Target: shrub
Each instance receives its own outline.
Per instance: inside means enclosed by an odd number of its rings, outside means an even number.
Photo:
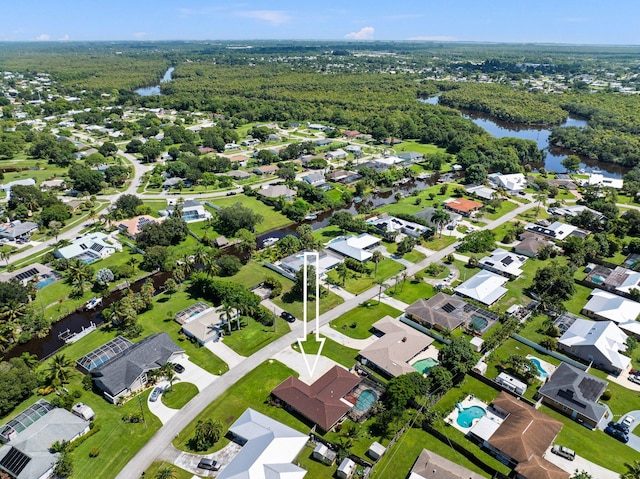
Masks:
[[[89,457],[91,458],[95,458],[99,456],[101,451],[100,448],[99,448],[95,447],[97,448],[92,448],[89,453]]]
[[[601,399],[604,401],[608,401],[612,398],[612,394],[611,390],[608,389],[602,394]]]

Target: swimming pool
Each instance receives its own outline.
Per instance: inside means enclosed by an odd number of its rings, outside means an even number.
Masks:
[[[38,289],[38,290],[43,288],[56,281],[56,278],[46,278],[46,279],[36,284],[35,288]]]
[[[483,316],[472,314],[471,316],[470,327],[475,330],[477,331],[481,331],[485,329],[488,325],[488,320]]]
[[[428,373],[431,368],[438,364],[438,361],[432,358],[427,358],[418,361],[412,365],[414,369],[423,374]]]
[[[486,410],[480,406],[475,405],[470,407],[460,410],[457,417],[456,421],[458,425],[464,428],[469,428],[473,425],[473,421],[482,417],[486,415]]]
[[[606,278],[603,276],[599,274],[596,274],[592,276],[591,281],[596,284],[603,284]]]
[[[378,398],[376,392],[371,389],[366,389],[361,392],[356,401],[354,408],[357,411],[366,411],[371,408]]]
[[[535,364],[538,371],[537,377],[542,379],[546,379],[548,376],[548,372],[543,368],[539,359],[534,357],[530,357],[529,359]]]

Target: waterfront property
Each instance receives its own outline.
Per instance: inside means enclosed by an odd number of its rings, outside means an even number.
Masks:
[[[205,209],[202,203],[196,200],[186,200],[181,206],[182,216],[183,220],[187,222],[199,221],[211,218],[211,213]],[[176,204],[169,204],[165,210],[161,210],[159,213],[164,216],[173,216],[177,206]]]
[[[351,403],[344,399],[348,395],[357,387],[361,380],[358,376],[339,366],[335,366],[309,386],[297,378],[292,376],[287,379],[270,392],[275,398],[317,427],[324,432],[331,430],[349,411],[355,404]]]
[[[54,251],[55,258],[63,258],[68,260],[77,259],[89,263],[106,258],[117,251],[122,251],[122,245],[107,234],[100,232],[96,232],[79,237],[72,241],[70,245],[58,249]]]
[[[26,286],[30,283],[35,283],[35,288],[40,289],[62,278],[62,276],[49,267],[38,263],[34,263],[10,272],[6,271],[0,273],[0,281],[5,282],[15,279],[24,286]]]
[[[266,200],[271,200],[282,197],[288,200],[291,200],[295,198],[297,194],[296,190],[292,189],[287,186],[282,184],[276,185],[268,185],[256,190],[256,194]]]
[[[448,210],[466,217],[471,217],[478,210],[483,207],[483,204],[479,202],[462,198],[453,198],[448,200],[444,202],[444,207]]]
[[[90,374],[95,385],[104,395],[107,400],[114,403],[134,392],[145,387],[148,381],[148,372],[162,367],[168,362],[172,362],[182,357],[184,351],[172,341],[167,333],[157,333],[148,336],[132,346],[125,349],[97,367],[91,369]]]
[[[372,344],[361,350],[359,354],[364,365],[379,371],[387,377],[393,377],[416,371],[415,363],[420,360],[424,360],[428,357],[421,358],[421,353],[425,353],[434,340],[430,337],[390,316],[386,316],[372,325],[378,339]],[[435,350],[429,357],[434,361],[437,357],[437,350]]]
[[[254,478],[265,477],[272,479],[302,479],[307,471],[293,463],[308,441],[309,437],[267,416],[249,408],[229,427],[229,434],[235,442],[243,446],[229,464],[225,466],[217,476],[218,479]]]
[[[140,216],[136,216],[130,219],[120,221],[117,226],[120,231],[124,234],[130,238],[134,238],[142,229],[146,224],[153,223],[159,223],[160,220],[149,215],[142,215]]]
[[[495,173],[488,176],[491,184],[495,185],[496,188],[502,188],[511,194],[523,191],[527,186],[527,180],[523,173],[505,174]]]
[[[344,237],[340,237],[333,240],[327,244],[327,248],[343,256],[352,258],[362,262],[369,260],[373,255],[370,250],[375,246],[379,245],[381,241],[378,237],[363,233],[357,236],[352,235]]]
[[[85,374],[107,362],[129,348],[134,344],[128,340],[120,336],[118,336],[80,358],[76,362],[78,369]]]
[[[562,362],[556,370],[539,390],[537,394],[542,398],[542,402],[569,416],[580,423],[594,428],[604,419],[608,418],[610,413],[607,407],[597,403],[609,384],[606,380],[600,379],[581,370]]]
[[[421,236],[423,232],[428,228],[419,224],[391,216],[385,213],[381,214],[367,220],[367,223],[376,227],[383,234],[405,234],[412,237],[417,238]]]
[[[316,270],[319,276],[323,276],[330,270],[343,261],[343,258],[334,253],[324,250],[318,252],[318,264]],[[294,275],[304,267],[304,255],[305,251],[301,251],[286,257],[275,264],[292,275]],[[307,264],[316,266],[316,260],[315,255],[307,255]]]

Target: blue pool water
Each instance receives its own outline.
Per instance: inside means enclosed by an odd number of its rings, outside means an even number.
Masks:
[[[475,405],[470,407],[460,410],[456,421],[458,425],[465,428],[469,428],[473,425],[473,421],[482,417],[486,415],[486,410],[480,406]]]
[[[544,379],[548,378],[548,372],[543,368],[539,359],[531,356],[530,360],[535,364],[538,371],[537,377]]]
[[[357,411],[366,411],[371,408],[378,398],[376,392],[371,389],[365,389],[358,397],[354,409]]]
[[[488,320],[484,317],[476,314],[472,314],[471,317],[470,325],[473,329],[477,331],[481,331],[485,329],[488,325]]]
[[[56,281],[56,279],[54,278],[48,278],[36,284],[36,289],[41,289]]]
[[[418,361],[412,365],[414,369],[423,374],[428,373],[431,368],[438,364],[438,361],[432,358],[427,358]]]
[[[591,281],[596,284],[603,284],[605,280],[605,277],[601,275],[597,274],[593,276],[592,275]]]

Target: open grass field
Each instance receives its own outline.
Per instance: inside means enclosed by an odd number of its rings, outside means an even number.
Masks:
[[[385,258],[378,263],[377,272],[377,277],[374,276],[374,265],[370,265],[371,270],[370,274],[362,274],[349,270],[348,275],[343,288],[349,292],[355,294],[359,294],[375,286],[376,281],[383,281],[392,277],[398,274],[404,269],[403,265],[389,258]],[[332,270],[326,275],[338,284],[341,284],[341,279],[336,271]]]
[[[370,330],[373,323],[385,316],[397,317],[402,313],[391,306],[372,300],[361,304],[357,307],[337,318],[330,323],[332,327],[347,336],[357,339],[365,339],[371,336]]]
[[[355,349],[344,346],[329,338],[325,338],[325,343],[322,350],[321,355],[326,357],[350,369],[355,364],[359,351]],[[309,336],[307,340],[302,343],[305,353],[309,355],[315,355],[318,351],[320,342],[316,341],[314,337]],[[300,352],[300,348],[297,342],[290,345],[295,351]]]
[[[243,322],[247,325],[240,330],[233,331],[231,335],[225,335],[223,343],[242,356],[249,356],[273,341],[290,332],[290,328],[288,323],[279,317],[276,317],[275,326],[266,326],[250,318],[243,318]]]
[[[263,221],[256,226],[256,233],[260,234],[270,230],[284,226],[292,222],[287,217],[255,198],[242,195],[236,195],[231,197],[217,198],[209,200],[208,201],[222,208],[230,206],[236,203],[240,203],[244,206],[249,208],[255,213],[262,215]]]
[[[419,281],[414,279],[408,279],[404,282],[402,282],[396,286],[391,287],[386,290],[387,295],[407,304],[411,304],[419,299],[427,299],[435,295],[436,293],[433,286],[423,281]]]
[[[194,477],[193,474],[174,465],[166,462],[154,462],[145,472],[145,477],[153,478],[157,477],[158,472],[165,467],[169,467],[173,470],[175,475],[173,477],[176,479],[191,479]]]
[[[294,315],[296,318],[303,319],[303,307],[302,300],[297,300],[291,301],[287,294],[271,300],[278,306]],[[344,302],[343,298],[330,291],[327,296],[321,298],[320,305],[320,315],[327,311]],[[310,300],[307,310],[308,318],[315,318],[315,304]]]

